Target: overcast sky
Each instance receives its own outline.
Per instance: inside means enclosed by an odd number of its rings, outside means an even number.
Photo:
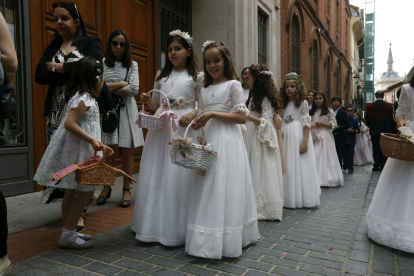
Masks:
[[[375,0],[375,13],[376,17],[375,26],[375,78],[379,78],[379,75],[387,70],[387,61],[389,49],[389,43],[392,42],[392,51],[394,63],[393,66],[394,71],[397,71],[401,77],[402,76],[407,73],[413,65],[414,53],[414,37],[412,25],[413,25],[414,13],[414,0]],[[350,0],[350,4],[361,8],[365,8],[365,0]]]

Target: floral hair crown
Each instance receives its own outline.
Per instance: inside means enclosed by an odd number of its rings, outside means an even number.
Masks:
[[[264,70],[264,67],[262,65],[254,64],[253,65],[258,72],[260,74],[268,76],[272,76],[273,74],[272,72],[268,70]]]
[[[211,44],[215,42],[216,41],[208,40],[207,41],[203,43],[202,47],[201,52],[204,53],[206,47]]]
[[[287,74],[285,78],[287,79],[288,78],[295,78],[300,79],[300,75],[299,75],[295,72],[291,72]]]
[[[192,38],[188,32],[182,32],[182,31],[178,29],[173,31],[172,31],[168,34],[171,36],[180,36],[184,38],[190,46],[192,46],[193,36]]]

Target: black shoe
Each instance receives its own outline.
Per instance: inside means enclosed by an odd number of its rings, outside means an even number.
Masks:
[[[131,202],[131,200],[126,200],[122,199],[120,203],[120,206],[123,208],[128,208],[130,206]],[[133,188],[131,187],[127,189],[125,188],[122,189],[125,190],[129,191],[129,192],[131,195],[131,191],[130,190]]]
[[[354,171],[350,170],[349,169],[348,174],[353,174]]]
[[[378,168],[373,168],[372,171],[380,171],[380,169]]]
[[[83,225],[77,225],[76,228],[76,232],[80,232],[79,233],[83,231],[84,229],[84,225],[86,221],[86,218],[84,217],[80,217],[83,218]]]
[[[109,199],[111,197],[112,187],[109,187],[109,190],[106,196],[99,196],[97,200],[97,205],[104,205],[106,203],[107,199]]]

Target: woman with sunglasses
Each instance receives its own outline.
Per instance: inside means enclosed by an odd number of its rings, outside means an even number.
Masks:
[[[135,123],[138,112],[137,105],[134,97],[137,95],[139,86],[138,67],[136,62],[132,61],[130,44],[128,36],[124,30],[115,30],[109,37],[104,60],[104,77],[110,92],[112,93],[115,104],[119,106],[119,127],[112,133],[103,133],[102,138],[102,142],[107,145],[118,145],[121,157],[122,166],[122,170],[128,174],[132,175],[134,163],[133,162],[133,149],[144,145],[144,140],[142,130]],[[131,202],[130,183],[129,178],[123,177],[123,194],[120,206],[125,208],[130,206]],[[111,195],[112,187],[105,187],[98,198],[97,205],[104,205]]]

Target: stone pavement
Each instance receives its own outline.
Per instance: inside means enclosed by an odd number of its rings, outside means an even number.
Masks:
[[[186,254],[183,247],[167,248],[157,244],[144,244],[136,241],[129,225],[95,236],[93,240],[94,245],[93,249],[80,251],[55,249],[32,258],[13,264],[12,275],[120,275],[124,276],[135,275],[163,275],[167,276],[184,275],[255,275],[259,276],[270,275],[383,275],[414,275],[414,255],[384,247],[368,240],[365,218],[380,173],[372,173],[369,166],[357,168],[353,175],[345,174],[345,185],[341,188],[322,189],[321,206],[317,209],[284,209],[283,222],[269,222],[263,221],[259,222],[260,231],[263,236],[258,242],[245,248],[240,258],[225,258],[221,260],[212,260],[193,257]]]

